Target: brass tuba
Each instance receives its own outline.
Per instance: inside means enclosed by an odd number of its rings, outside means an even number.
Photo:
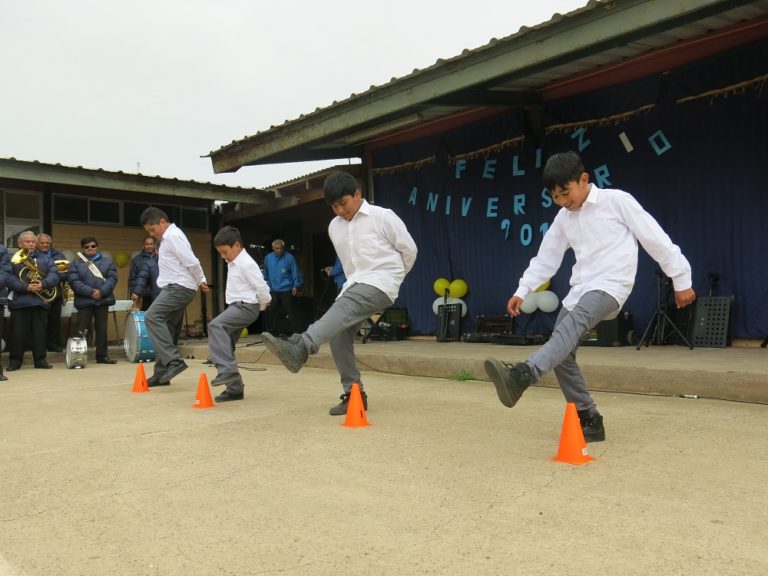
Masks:
[[[29,251],[25,249],[19,249],[10,260],[13,265],[22,264],[23,266],[19,271],[18,276],[20,280],[26,284],[37,282],[42,282],[43,277],[35,262],[29,260]],[[49,303],[56,299],[57,295],[57,287],[45,288],[39,292],[35,292],[45,303]]]

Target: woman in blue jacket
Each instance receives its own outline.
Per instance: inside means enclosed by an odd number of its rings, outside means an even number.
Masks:
[[[78,332],[82,333],[90,327],[92,318],[95,322],[96,362],[102,364],[115,364],[117,361],[108,357],[107,335],[108,308],[115,303],[114,289],[118,280],[117,269],[113,261],[98,251],[99,244],[94,236],[86,236],[81,241],[82,252],[78,252],[70,265],[68,281],[75,295],[74,306],[78,313]]]

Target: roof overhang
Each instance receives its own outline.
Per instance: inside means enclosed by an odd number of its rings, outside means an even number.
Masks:
[[[269,191],[228,186],[119,172],[110,172],[99,169],[91,169],[11,159],[0,159],[0,179],[28,183],[39,183],[125,192],[210,200],[215,201],[228,201],[267,206],[272,206],[275,202],[275,193]]]
[[[388,83],[247,138],[232,143],[210,153],[214,172],[231,172],[248,165],[363,157],[371,143],[400,133],[423,134],[426,130],[445,128],[446,123],[462,123],[517,107],[532,107],[593,88],[595,75],[600,75],[603,86],[628,80],[626,63],[644,58],[648,62],[658,55],[652,66],[636,69],[631,74],[648,74],[658,67],[669,69],[706,54],[707,48],[721,50],[768,36],[768,0],[619,0],[600,2],[592,0],[584,7],[531,28],[521,28],[517,33],[475,49]],[[592,82],[579,81],[589,75]],[[622,67],[623,74],[616,73],[616,67]]]

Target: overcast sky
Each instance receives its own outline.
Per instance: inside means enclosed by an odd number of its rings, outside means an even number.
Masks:
[[[534,25],[587,4],[585,0],[427,0],[389,0],[382,2],[339,0],[291,1],[219,0],[0,0],[0,157],[129,172],[252,187],[265,187],[334,164],[330,162],[246,167],[233,174],[214,175],[210,159],[200,157],[227,144],[384,83],[453,56],[514,33],[523,25]]]

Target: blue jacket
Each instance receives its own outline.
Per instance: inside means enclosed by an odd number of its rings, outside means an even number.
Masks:
[[[92,262],[94,263],[104,278],[103,280],[94,275],[89,269],[88,264],[78,257],[71,262],[68,277],[68,282],[75,295],[74,305],[76,309],[98,306],[112,306],[115,302],[114,290],[118,279],[117,268],[113,261],[109,258],[97,253]],[[101,300],[94,300],[91,296],[93,289],[98,289],[101,294]]]
[[[153,299],[157,298],[161,290],[157,285],[157,280],[159,272],[158,258],[156,254],[149,255],[143,251],[132,258],[128,281],[128,287],[130,295],[134,293],[141,297],[149,297]]]
[[[27,284],[19,278],[19,273],[25,267],[23,263],[11,264],[11,271],[7,281],[7,286],[11,292],[8,298],[8,308],[12,310],[30,307],[41,306],[49,310],[51,304],[44,302],[36,293],[27,291]],[[54,261],[47,256],[35,250],[29,256],[29,260],[36,263],[36,265],[41,274],[43,287],[47,289],[57,287],[60,281],[58,270]]]
[[[265,269],[264,278],[268,284],[272,292],[286,292],[303,285],[303,279],[297,265],[294,257],[290,253],[286,252],[279,258],[275,252],[270,252],[265,258]]]
[[[3,244],[0,244],[0,306],[4,306],[7,304],[8,288],[8,279],[11,273],[10,257],[9,257],[7,249]]]
[[[346,281],[346,279],[340,259],[337,257],[333,266],[330,271],[329,276],[333,278],[338,290],[341,290],[343,286]]]
[[[40,252],[40,254],[44,254],[53,260],[54,260],[54,263],[59,260],[68,260],[66,256],[63,253],[51,246],[48,252]],[[67,282],[67,272],[59,272],[60,283]],[[59,289],[57,296],[57,299],[64,299],[64,289],[60,284]]]

